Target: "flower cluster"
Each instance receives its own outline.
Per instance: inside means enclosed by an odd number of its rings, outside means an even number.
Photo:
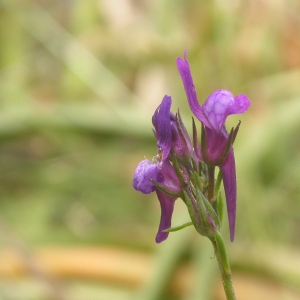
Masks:
[[[228,133],[225,127],[225,122],[228,115],[245,113],[251,104],[246,95],[240,94],[235,97],[228,90],[218,90],[211,94],[202,106],[199,104],[188,61],[185,52],[184,59],[176,58],[177,66],[182,79],[191,111],[202,124],[201,140],[199,145],[196,127],[193,119],[193,139],[191,139],[182,121],[179,111],[174,115],[171,111],[172,100],[170,96],[165,96],[153,115],[152,121],[154,128],[154,133],[157,140],[158,154],[151,160],[144,160],[140,162],[136,169],[133,180],[133,187],[144,194],[148,194],[155,191],[161,206],[161,219],[155,242],[163,242],[168,236],[175,202],[179,197],[186,203],[193,225],[200,234],[211,237],[220,226],[218,212],[216,203],[218,199],[218,188],[220,181],[215,179],[215,167],[219,168],[224,187],[226,199],[231,242],[234,238],[236,213],[236,177],[234,153],[232,146],[238,131],[240,123]]]

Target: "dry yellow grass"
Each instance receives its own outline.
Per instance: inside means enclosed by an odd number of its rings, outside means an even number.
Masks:
[[[140,287],[149,277],[155,266],[154,262],[155,258],[150,254],[119,249],[111,247],[49,247],[45,248],[39,248],[33,251],[33,256],[29,258],[21,253],[14,252],[7,249],[0,254],[0,277],[12,277],[16,278],[30,275],[34,270],[34,273],[59,282],[60,279],[73,278],[95,280],[103,283],[107,283],[129,288],[134,291]],[[234,280],[236,292],[238,299],[247,300],[281,300],[285,299],[290,300],[296,300],[300,298],[300,291],[266,278],[261,275],[251,275],[234,271]],[[189,263],[185,263],[180,265],[173,276],[169,288],[172,294],[181,295],[188,295],[190,288],[190,283],[194,282],[193,269]],[[225,299],[224,293],[222,287],[221,282],[217,282],[215,292],[215,299],[221,300]],[[286,269],[295,272],[295,264],[292,263],[295,257],[294,256],[285,257],[286,262]],[[250,260],[247,264],[256,263],[250,255]]]

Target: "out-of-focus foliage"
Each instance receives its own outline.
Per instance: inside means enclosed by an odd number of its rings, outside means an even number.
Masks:
[[[26,0],[0,0],[0,222],[2,235],[1,244],[3,249],[15,245],[11,232],[29,248],[39,245],[115,245],[130,248],[152,250],[160,212],[154,195],[143,196],[131,188],[132,175],[138,162],[145,157],[150,158],[157,153],[151,130],[151,115],[166,93],[172,96],[174,113],[179,106],[187,126],[191,124],[191,116],[174,59],[187,49],[200,103],[215,89],[230,89],[234,94],[246,93],[253,103],[247,115],[241,116],[242,124],[235,146],[238,174],[238,203],[236,245],[246,245],[254,248],[265,243],[300,248],[300,138],[300,3],[296,0],[215,1],[181,0],[90,0],[86,1]],[[11,299],[10,284],[1,292],[3,299]],[[107,299],[128,299],[122,294],[113,296],[107,292]],[[228,127],[236,125],[238,119],[230,117]]]

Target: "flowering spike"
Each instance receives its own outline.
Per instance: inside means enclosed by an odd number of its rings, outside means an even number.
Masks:
[[[235,97],[228,90],[220,90],[213,92],[201,106],[198,101],[189,63],[185,51],[183,59],[177,58],[176,62],[181,76],[191,110],[200,122],[202,127],[200,144],[199,145],[196,126],[194,118],[192,119],[193,127],[193,140],[191,141],[179,111],[175,115],[171,112],[172,98],[166,94],[153,114],[152,121],[158,149],[157,154],[152,160],[143,160],[136,168],[133,180],[133,188],[147,195],[155,190],[161,207],[161,218],[156,241],[161,242],[167,238],[176,198],[182,198],[188,208],[192,220],[198,232],[209,237],[213,242],[213,233],[220,228],[216,199],[222,178],[225,191],[231,239],[234,240],[236,204],[236,180],[234,154],[232,146],[240,127],[240,123],[228,133],[225,127],[225,120],[229,115],[244,113],[250,105],[250,101],[245,95],[241,94]],[[216,165],[221,171],[216,183],[214,171]],[[212,207],[211,202],[215,202]]]

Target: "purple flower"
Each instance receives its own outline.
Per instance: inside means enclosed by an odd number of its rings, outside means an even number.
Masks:
[[[185,51],[184,56],[184,60],[180,58],[176,60],[178,69],[182,79],[190,107],[197,119],[201,121],[205,127],[205,138],[206,144],[201,153],[198,153],[199,159],[206,159],[206,164],[218,165],[222,171],[227,207],[230,231],[231,242],[234,238],[236,213],[236,175],[234,154],[232,146],[226,151],[226,157],[222,158],[228,142],[229,135],[225,127],[225,122],[228,115],[235,114],[240,114],[246,112],[250,105],[250,102],[246,95],[242,94],[235,97],[228,90],[218,90],[211,94],[202,106],[199,104],[187,57]]]
[[[171,227],[171,221],[176,197],[164,193],[153,184],[153,181],[163,186],[163,188],[174,194],[179,193],[181,189],[180,182],[172,165],[168,159],[171,150],[172,142],[172,135],[174,135],[174,128],[173,130],[175,116],[170,112],[171,104],[171,97],[166,95],[156,110],[153,116],[152,121],[155,129],[154,132],[157,140],[158,154],[152,161],[148,160],[144,160],[140,162],[135,171],[133,182],[133,187],[137,190],[147,195],[155,190],[161,206],[161,218],[156,240],[159,243],[163,241],[167,238],[169,233],[163,231]]]
[[[159,164],[152,162],[149,160],[142,160],[138,165],[135,171],[133,181],[133,186],[136,190],[141,192],[145,194],[148,194],[156,190],[156,188],[151,181],[151,179],[157,182],[158,182],[162,183],[163,180],[163,176],[160,169]]]
[[[151,181],[151,180],[162,183],[164,179],[161,170],[163,163],[168,157],[171,147],[171,123],[170,119],[171,97],[169,96],[165,96],[153,115],[152,120],[155,130],[154,132],[157,139],[158,154],[152,161],[148,160],[144,160],[140,162],[135,171],[133,182],[133,187],[137,190],[145,194],[149,194],[157,189]]]

